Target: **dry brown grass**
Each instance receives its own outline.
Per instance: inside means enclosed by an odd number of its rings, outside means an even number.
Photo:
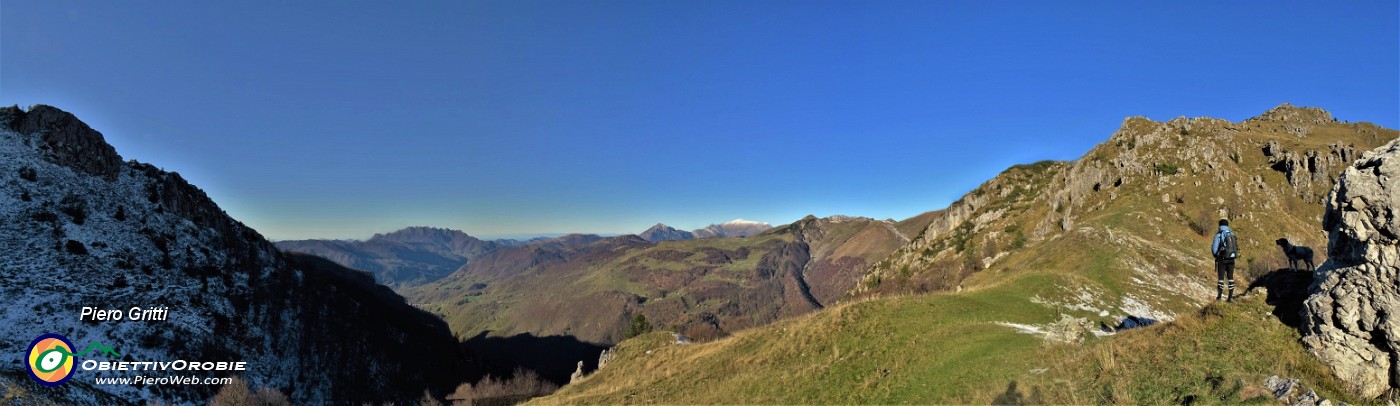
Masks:
[[[216,406],[284,406],[290,404],[288,398],[276,389],[268,387],[261,387],[253,392],[247,382],[234,375],[231,382],[220,389],[218,393],[210,400],[210,404]]]
[[[454,405],[507,405],[519,403],[532,398],[548,395],[557,390],[558,386],[543,379],[534,371],[522,368],[517,368],[512,377],[503,379],[492,376],[487,376],[475,384],[463,383],[451,394],[447,398]]]

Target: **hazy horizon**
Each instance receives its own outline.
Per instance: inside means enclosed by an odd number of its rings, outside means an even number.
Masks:
[[[1009,166],[1049,159],[1072,161],[1109,136],[1127,116],[1165,120],[1182,116],[1246,120],[1282,103],[1325,108],[1339,119],[1400,127],[1400,5],[1393,1],[1328,4],[1066,4],[1030,2],[993,8],[980,3],[718,2],[468,2],[441,4],[79,3],[5,3],[0,9],[0,104],[49,104],[71,112],[102,133],[121,155],[177,172],[209,194],[225,211],[271,239],[357,239],[416,225],[458,229],[478,237],[572,233],[633,234],[661,222],[686,231],[739,218],[782,225],[810,214],[902,219],[942,207]]]

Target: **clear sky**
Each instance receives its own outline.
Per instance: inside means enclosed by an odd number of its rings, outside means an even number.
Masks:
[[[566,232],[633,233],[659,222],[690,229],[739,217],[780,224],[811,214],[902,218],[941,208],[1013,163],[1076,158],[1107,137],[1127,117],[1209,116],[1241,121],[1284,102],[1326,108],[1341,120],[1369,121],[1395,129],[1400,116],[1400,1],[1325,2],[1221,1],[1186,2],[786,1],[465,1],[389,2],[21,1],[0,1],[0,104],[45,104],[67,109],[103,133],[122,155],[178,172],[205,190],[229,213],[272,238],[360,238],[410,225],[443,226],[487,236]]]

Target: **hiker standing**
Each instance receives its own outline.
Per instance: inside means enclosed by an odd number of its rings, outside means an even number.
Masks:
[[[1216,301],[1220,300],[1228,285],[1228,292],[1227,301],[1232,303],[1234,290],[1234,270],[1235,260],[1238,255],[1238,246],[1236,236],[1231,230],[1227,219],[1220,219],[1219,224],[1219,230],[1213,240],[1211,251],[1215,259],[1215,265],[1217,273],[1217,294]]]

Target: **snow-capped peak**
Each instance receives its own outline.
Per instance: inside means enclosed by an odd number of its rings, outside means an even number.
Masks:
[[[741,218],[737,218],[723,224],[727,225],[769,225],[769,223],[746,220]]]

